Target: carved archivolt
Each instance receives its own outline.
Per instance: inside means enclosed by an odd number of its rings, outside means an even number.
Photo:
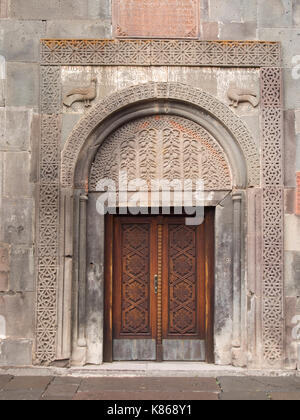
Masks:
[[[80,121],[74,129],[68,141],[62,154],[62,186],[71,188],[74,184],[74,174],[76,162],[78,161],[79,154],[86,140],[97,126],[98,126],[112,113],[121,109],[128,105],[151,99],[155,100],[160,99],[168,99],[175,100],[195,105],[221,122],[231,133],[232,137],[236,139],[245,157],[248,173],[248,183],[251,187],[260,185],[260,162],[258,150],[247,127],[239,117],[226,105],[221,102],[211,95],[203,91],[184,84],[172,83],[149,83],[147,84],[134,86],[126,89],[111,96],[105,100],[95,105]]]
[[[168,115],[162,115],[139,119],[124,125],[107,138],[99,149],[91,169],[90,182],[90,191],[97,191],[97,183],[101,180],[107,178],[114,180],[118,186],[119,171],[127,171],[128,181],[139,178],[147,182],[149,190],[151,186],[151,180],[162,179],[171,181],[175,180],[195,180],[202,179],[206,190],[228,190],[232,189],[231,175],[227,159],[219,145],[206,130],[197,124],[184,118]]]

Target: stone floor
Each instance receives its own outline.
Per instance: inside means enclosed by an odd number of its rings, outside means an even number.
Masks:
[[[180,400],[186,401],[201,400],[300,400],[300,377],[237,377],[227,376],[215,378],[189,378],[185,377],[167,378],[140,378],[111,378],[105,377],[99,378],[68,377],[0,375],[0,400],[96,400],[117,401],[124,400],[128,401],[153,400],[157,401]]]

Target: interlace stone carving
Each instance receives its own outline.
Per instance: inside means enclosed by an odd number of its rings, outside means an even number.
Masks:
[[[231,175],[227,159],[219,145],[206,130],[197,124],[184,118],[168,115],[163,115],[139,119],[133,122],[128,123],[116,131],[101,145],[91,169],[90,184],[90,191],[97,191],[98,182],[107,178],[115,181],[118,189],[118,180],[120,171],[126,171],[129,182],[138,178],[147,182],[147,188],[151,190],[151,181],[164,179],[169,181],[178,180],[182,181],[190,179],[195,182],[199,179],[204,180],[205,190],[228,190],[232,189]]]
[[[168,65],[175,66],[212,66],[235,67],[275,67],[280,65],[281,51],[279,42],[241,41],[207,41],[185,40],[63,40],[43,39],[41,43],[41,65],[95,65],[99,66],[124,65],[132,66],[139,65],[145,66],[149,65],[160,66]]]
[[[263,275],[263,334],[264,357],[270,364],[283,361],[284,344],[284,313],[283,309],[284,291],[283,272],[284,250],[284,236],[283,231],[284,209],[283,170],[283,129],[282,125],[283,117],[281,79],[281,69],[271,68],[261,69],[261,94],[263,110],[262,115],[262,139],[263,175],[262,179],[263,185],[263,253],[262,257]]]
[[[215,97],[199,89],[194,88],[188,85],[173,83],[149,83],[147,84],[134,86],[114,94],[105,100],[96,104],[86,116],[81,119],[74,129],[70,137],[62,154],[63,158],[62,171],[62,183],[64,187],[72,186],[74,181],[74,170],[78,157],[80,151],[84,143],[94,129],[111,113],[128,105],[145,100],[153,99],[154,100],[162,98],[168,99],[172,99],[196,105],[216,118],[231,131],[232,135],[237,141],[241,148],[246,159],[248,170],[248,175],[249,185],[255,186],[260,184],[260,166],[258,150],[248,129],[239,117],[226,105],[217,100]]]

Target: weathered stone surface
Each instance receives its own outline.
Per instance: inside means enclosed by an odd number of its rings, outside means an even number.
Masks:
[[[0,79],[0,108],[5,106],[6,89],[6,80],[2,79]]]
[[[1,21],[2,36],[0,35],[0,54],[4,56],[7,61],[22,62],[39,62],[39,40],[45,36],[45,24],[40,21],[35,21],[31,20],[30,22],[13,20],[8,20],[4,21]],[[21,1],[29,12],[33,11],[28,6],[27,2]]]
[[[226,23],[235,22],[241,22],[243,17],[243,5],[241,0],[225,0],[221,1],[217,0],[210,0],[209,4],[210,16],[210,20],[215,21]]]
[[[110,392],[84,393],[79,393],[72,399],[79,401],[87,401],[92,400],[99,401],[141,401],[145,400],[156,401],[196,401],[194,400],[203,401],[218,401],[218,393],[200,392],[168,392],[164,391],[158,392],[153,391],[141,392],[115,391]]]
[[[39,401],[42,395],[42,391],[28,391],[25,389],[26,390],[1,391],[0,394],[0,400],[5,401]]]
[[[17,376],[12,379],[4,389],[6,391],[17,391],[21,390],[34,391],[44,391],[47,386],[52,382],[53,378],[54,377],[46,376],[35,376],[27,377],[21,376]]]
[[[300,392],[272,392],[270,395],[270,399],[274,401],[300,401]]]
[[[10,14],[13,18],[33,20],[64,19],[77,19],[84,18],[82,19],[91,18],[98,19],[109,18],[110,14],[110,7],[109,0],[51,0],[51,2],[44,0],[26,0],[26,4],[23,0],[11,0],[11,10]]]
[[[9,0],[1,0],[0,3],[0,18],[7,18],[8,16],[9,4]]]
[[[215,40],[219,39],[219,23],[217,22],[201,22],[200,25],[200,39],[203,40]]]
[[[1,217],[0,234],[0,241],[11,244],[24,245],[31,245],[33,238],[33,223],[34,217],[33,210],[34,208],[32,199],[6,199],[2,201],[2,207],[0,210]]]
[[[284,247],[286,251],[300,251],[300,218],[296,216],[292,215],[285,215],[285,247]]]
[[[39,104],[39,68],[38,64],[23,63],[9,62],[7,65],[7,100],[6,102],[7,106],[12,106],[37,107]]]
[[[295,171],[296,169],[295,165],[296,149],[295,124],[295,115],[293,110],[288,110],[284,112],[284,119],[285,141],[284,147],[285,157],[285,187],[296,187]]]
[[[10,270],[10,279],[9,283],[10,289],[15,292],[33,292],[35,284],[35,278],[34,257],[33,248],[28,248],[16,246],[11,247],[11,260],[12,262]]]
[[[296,110],[295,113],[295,126],[296,134],[300,134],[300,110]]]
[[[285,190],[285,214],[294,214],[295,210],[295,201],[296,197],[295,192],[295,188],[288,188],[286,189]]]
[[[257,0],[258,8],[258,22],[259,26],[268,28],[275,27],[285,27],[292,26],[292,8],[293,0]]]
[[[0,390],[2,390],[10,381],[13,377],[10,375],[1,375],[0,378]]]
[[[62,147],[63,149],[64,145],[72,131],[76,124],[79,120],[81,118],[81,114],[77,113],[68,113],[63,115],[62,128],[62,133],[61,137],[62,141]]]
[[[245,392],[247,391],[241,392],[236,392],[238,391],[234,392],[225,392],[220,394],[219,399],[222,401],[264,401],[268,400],[268,394],[263,392]]]
[[[9,152],[5,154],[4,161],[4,182],[3,195],[7,197],[13,198],[24,197],[28,197],[32,196],[31,187],[29,183],[30,165],[30,154],[27,152]]]
[[[111,38],[111,22],[108,20],[104,21],[88,20],[64,20],[60,21],[54,20],[48,20],[46,26],[46,38],[84,38],[82,39],[90,38]]]
[[[255,40],[256,38],[256,34],[257,26],[255,22],[248,22],[244,23],[236,23],[224,24],[220,24],[220,30],[219,34],[220,34],[219,38],[223,40]]]
[[[224,392],[261,392],[284,391],[292,391],[300,390],[300,378],[295,376],[287,377],[254,377],[248,376],[246,377],[222,377],[218,378],[221,387]]]
[[[33,338],[34,334],[34,293],[19,293],[17,294],[6,294],[0,297],[0,313],[6,320],[6,337],[9,339],[15,339],[20,338],[24,339]]]
[[[296,140],[296,171],[299,172],[300,170],[300,134],[298,134]]]
[[[295,26],[300,26],[300,3],[296,0],[293,3],[293,22]]]
[[[296,325],[295,321],[297,313],[297,300],[296,296],[294,297],[285,297],[286,319],[286,341],[285,364],[285,368],[290,369],[296,369],[298,360],[297,347],[297,341],[294,333]]]
[[[9,269],[10,259],[9,246],[6,244],[0,244],[0,292],[3,292],[8,291],[9,287]]]
[[[21,111],[17,108],[7,108],[1,112],[0,109],[0,121],[3,121],[3,126],[0,132],[0,150],[8,150],[10,151],[15,150],[22,151],[29,150],[29,142],[31,117],[31,113],[27,111]]]
[[[32,348],[33,344],[32,340],[5,340],[0,342],[0,366],[28,366],[32,364]]]
[[[285,296],[293,296],[295,297],[300,296],[300,283],[299,278],[300,280],[300,252],[286,251],[285,254]]]

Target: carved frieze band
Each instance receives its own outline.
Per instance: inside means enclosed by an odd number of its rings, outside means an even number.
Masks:
[[[261,72],[262,123],[262,151],[263,169],[262,173],[263,195],[263,257],[263,333],[264,359],[270,363],[283,361],[284,319],[283,302],[284,297],[283,268],[283,247],[284,243],[283,232],[284,204],[283,181],[283,121],[281,68],[263,68]]]
[[[151,99],[155,100],[160,98],[177,100],[193,104],[199,107],[215,117],[225,126],[230,130],[233,136],[239,144],[247,161],[249,185],[254,186],[260,185],[260,168],[259,153],[251,135],[247,127],[237,115],[227,106],[208,93],[196,88],[187,85],[176,83],[150,83],[131,87],[112,95],[103,101],[96,104],[80,121],[74,129],[70,137],[62,154],[62,186],[67,187],[72,186],[74,181],[74,169],[81,149],[85,141],[96,127],[109,115],[127,105],[142,101]]]
[[[234,41],[208,41],[186,40],[57,40],[46,40],[41,40],[41,65],[97,65],[101,66],[110,65],[140,65],[145,66],[149,65],[158,66],[167,65],[178,66],[207,66],[262,67],[280,66],[280,43],[272,42],[246,41],[242,42]]]

